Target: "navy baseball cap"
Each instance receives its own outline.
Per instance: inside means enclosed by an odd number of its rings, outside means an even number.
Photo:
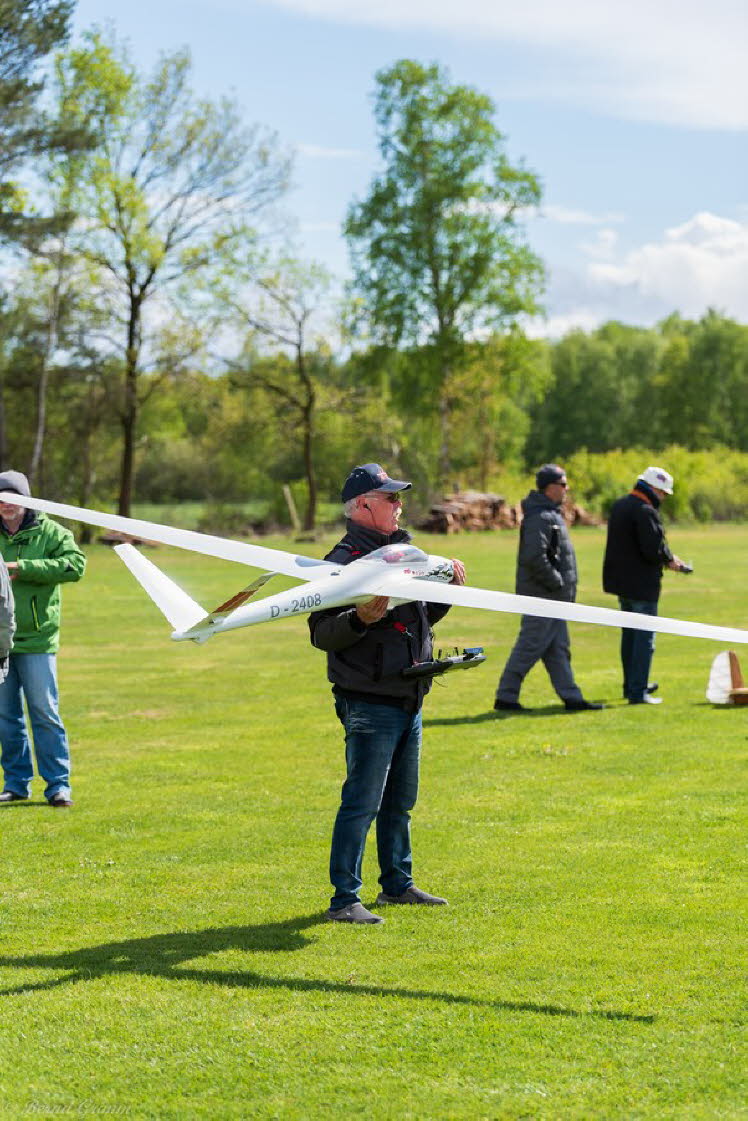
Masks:
[[[548,485],[561,482],[565,477],[565,472],[563,468],[554,463],[544,464],[537,472],[536,477],[536,487],[538,491],[543,491]]]
[[[381,465],[374,463],[369,463],[354,468],[350,473],[344,483],[341,496],[344,503],[362,494],[372,491],[396,492],[411,489],[411,482],[391,479]]]

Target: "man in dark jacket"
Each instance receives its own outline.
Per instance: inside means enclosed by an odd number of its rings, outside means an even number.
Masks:
[[[573,602],[576,596],[577,576],[576,558],[561,509],[568,485],[564,469],[555,464],[546,464],[537,471],[536,488],[522,502],[523,515],[517,559],[516,594]],[[542,660],[555,690],[569,711],[600,709],[602,705],[586,701],[575,681],[571,666],[570,640],[566,621],[523,615],[519,634],[498,684],[494,706],[496,711],[521,712],[525,710],[519,701],[519,693],[525,677],[538,660]]]
[[[409,812],[416,802],[421,738],[421,705],[431,683],[428,678],[402,677],[402,669],[432,658],[431,626],[446,614],[446,606],[414,601],[388,610],[388,597],[377,597],[365,603],[315,612],[309,618],[312,645],[327,652],[328,676],[333,685],[336,713],[345,730],[347,775],[333,832],[329,874],[335,890],[328,913],[329,920],[352,923],[382,923],[382,918],[369,912],[360,902],[361,872],[366,836],[375,817],[380,870],[378,904],[443,904],[447,901],[417,888],[413,883]],[[341,490],[346,514],[346,534],[325,559],[344,565],[387,545],[407,545],[411,537],[397,525],[402,509],[400,495],[412,483],[391,479],[379,464],[371,463],[353,469]],[[465,577],[463,565],[455,559],[452,583],[463,584]]]
[[[0,736],[4,788],[0,796],[0,804],[28,800],[34,768],[24,709],[25,700],[33,737],[37,768],[46,783],[45,797],[52,808],[72,807],[70,783],[70,759],[67,735],[59,714],[56,657],[59,644],[61,603],[60,584],[80,580],[85,569],[86,560],[69,530],[42,514],[8,503],[0,503],[0,553],[4,558],[14,587],[16,627],[7,676],[0,686]],[[30,495],[27,476],[13,470],[0,473],[0,490]]]
[[[687,572],[687,566],[669,550],[659,512],[661,500],[673,493],[673,478],[661,468],[648,467],[637,480],[634,489],[614,503],[608,521],[606,547],[603,568],[603,586],[605,591],[617,596],[622,610],[651,615],[657,615],[663,568]],[[654,632],[622,629],[621,658],[623,670],[623,694],[630,704],[659,704],[662,700],[651,695],[658,686],[648,681],[655,644]]]

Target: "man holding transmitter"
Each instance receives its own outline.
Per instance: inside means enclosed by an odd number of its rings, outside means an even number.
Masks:
[[[312,644],[327,653],[328,679],[332,682],[336,713],[345,730],[347,774],[333,831],[329,874],[335,890],[327,916],[331,921],[373,925],[385,921],[365,908],[359,898],[365,839],[375,817],[381,890],[376,904],[446,904],[446,900],[417,888],[413,881],[409,814],[416,801],[418,788],[422,702],[431,685],[428,678],[402,676],[403,669],[432,658],[431,626],[445,615],[449,607],[415,600],[388,610],[388,597],[377,597],[366,603],[315,612],[308,618]],[[410,535],[398,527],[402,508],[400,495],[413,484],[390,478],[379,464],[369,463],[352,469],[341,490],[346,517],[346,534],[325,559],[345,565],[386,545],[409,543]],[[455,559],[452,583],[464,584],[466,577],[462,563]]]
[[[631,492],[615,502],[609,514],[603,572],[603,591],[617,596],[622,610],[657,616],[663,568],[684,572],[691,571],[690,567],[673,554],[668,546],[659,510],[661,502],[673,492],[673,477],[662,468],[650,466],[638,478]],[[658,686],[648,680],[655,646],[655,636],[653,632],[623,628],[621,636],[621,658],[623,673],[623,696],[631,704],[660,704],[662,699],[652,696]]]

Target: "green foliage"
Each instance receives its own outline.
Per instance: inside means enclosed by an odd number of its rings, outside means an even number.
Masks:
[[[213,640],[204,647],[169,642],[167,625],[110,550],[93,547],[85,580],[66,590],[60,694],[73,751],[75,806],[68,814],[45,807],[37,779],[31,803],[1,808],[4,852],[0,1043],[5,1055],[23,1055],[23,1075],[7,1068],[0,1077],[5,1115],[116,1114],[162,1119],[327,1119],[335,1111],[436,1119],[739,1118],[744,1112],[742,969],[745,713],[703,703],[713,644],[662,636],[654,661],[665,704],[647,713],[621,703],[616,630],[574,627],[574,667],[586,693],[609,703],[606,711],[572,716],[562,711],[540,666],[522,691],[534,716],[499,720],[491,712],[494,684],[517,629],[517,618],[456,609],[437,627],[437,642],[486,645],[488,663],[436,686],[426,701],[422,784],[412,818],[416,882],[448,896],[449,908],[390,907],[376,930],[325,923],[329,842],[343,771],[343,745],[320,652],[310,648],[304,620],[285,621]],[[743,590],[746,529],[674,530],[673,545],[697,567],[687,580],[668,573],[664,597],[668,614],[732,624]],[[160,548],[150,556],[207,607],[221,603],[247,581],[247,569]],[[516,534],[461,538],[459,548],[475,584],[511,588]],[[575,533],[584,602],[612,603],[598,592],[603,535],[592,530]],[[364,861],[365,902],[377,896],[374,836]],[[418,542],[441,554],[455,544],[434,537]]]
[[[725,445],[748,452],[748,328],[710,310],[697,322],[685,321],[675,314],[652,330],[610,322],[587,335],[578,329],[551,346],[552,379],[544,399],[532,409],[532,423],[525,453],[528,463],[567,456],[581,447],[600,452],[643,444],[660,447],[675,443],[696,450]]]
[[[0,0],[0,238],[25,241],[32,240],[60,223],[41,217],[30,204],[29,196],[13,178],[28,160],[53,152],[75,152],[91,143],[90,121],[74,123],[62,117],[55,119],[39,104],[45,81],[41,67],[52,51],[66,40],[73,4],[72,0]]]
[[[102,275],[97,296],[120,331],[118,342],[123,363],[123,383],[120,407],[123,441],[119,510],[126,515],[130,504],[140,408],[160,382],[152,380],[144,391],[141,378],[153,361],[174,374],[183,369],[205,342],[211,323],[207,314],[200,329],[188,323],[189,305],[181,298],[189,280],[203,280],[203,291],[210,289],[203,274],[220,268],[222,255],[251,236],[246,223],[277,198],[286,185],[288,162],[264,129],[246,127],[235,103],[227,98],[214,102],[197,98],[191,90],[191,59],[186,49],[161,56],[150,79],[138,73],[121,45],[93,32],[85,49],[71,51],[58,70],[64,104],[95,105],[101,113],[106,140],[86,161],[81,174],[79,251]]]
[[[565,459],[564,463],[570,480],[572,498],[594,513],[605,516],[616,499],[632,488],[639,474],[650,465],[664,466],[674,477],[674,494],[662,504],[662,514],[666,520],[681,522],[727,521],[748,518],[748,454],[724,448],[695,452],[681,446],[674,445],[657,452],[640,447],[597,454],[582,450]]]
[[[522,311],[532,310],[541,265],[517,235],[516,209],[538,203],[541,189],[534,174],[509,164],[503,151],[503,138],[493,122],[495,107],[489,98],[470,87],[451,85],[446,71],[436,65],[425,66],[411,60],[403,60],[378,73],[375,111],[384,170],[373,182],[367,200],[350,208],[345,230],[352,249],[356,286],[365,302],[368,317],[378,337],[391,344],[432,340],[444,345],[479,327],[504,325]]]
[[[427,66],[404,59],[377,74],[375,114],[384,169],[373,181],[367,198],[350,206],[345,226],[354,272],[353,289],[373,341],[389,347],[407,346],[418,357],[409,364],[408,392],[419,391],[423,409],[429,405],[422,387],[428,381],[440,413],[441,441],[439,471],[442,477],[452,466],[449,442],[449,377],[461,364],[465,342],[475,331],[504,328],[523,312],[534,312],[543,267],[521,237],[516,213],[540,200],[540,187],[536,176],[521,165],[511,166],[503,149],[503,137],[494,123],[495,107],[489,98],[470,87],[451,84],[447,72],[435,64]]]

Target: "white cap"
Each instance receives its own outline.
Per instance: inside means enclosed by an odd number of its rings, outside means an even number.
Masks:
[[[667,494],[672,496],[673,490],[673,477],[663,469],[658,467],[650,466],[638,477],[654,488],[661,490]]]

